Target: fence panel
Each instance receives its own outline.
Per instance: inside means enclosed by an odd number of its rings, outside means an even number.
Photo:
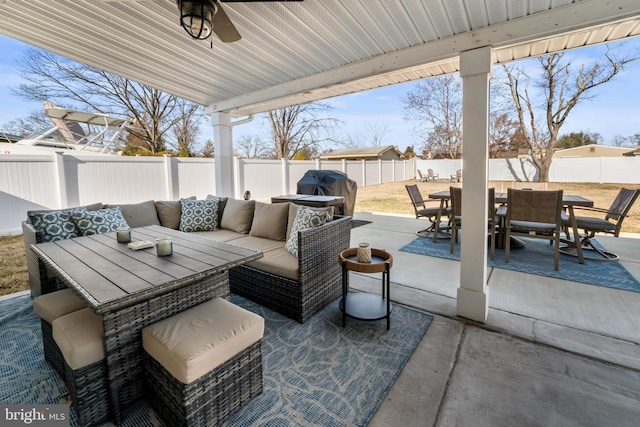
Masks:
[[[253,199],[262,201],[269,200],[271,196],[283,194],[282,162],[278,160],[244,160],[240,160],[242,175],[239,180],[243,187],[237,189],[237,194],[242,195],[246,190],[250,191]]]
[[[195,196],[199,199],[205,199],[209,194],[213,195],[216,191],[215,182],[215,163],[214,159],[182,158],[170,158],[171,161],[177,165],[178,181],[174,188],[173,200],[177,200],[182,197],[188,197]],[[168,185],[173,185],[169,182]]]

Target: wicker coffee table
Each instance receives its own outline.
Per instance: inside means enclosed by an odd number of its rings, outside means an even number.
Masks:
[[[364,263],[358,262],[356,256],[357,248],[351,248],[340,252],[339,261],[342,267],[343,296],[340,302],[340,308],[343,314],[343,327],[346,326],[346,316],[361,320],[374,320],[387,319],[387,330],[390,330],[390,316],[392,309],[390,301],[390,270],[393,264],[393,258],[388,252],[378,249],[371,249],[372,259],[371,263]],[[382,288],[381,295],[365,292],[349,292],[349,271],[364,273],[382,273]]]

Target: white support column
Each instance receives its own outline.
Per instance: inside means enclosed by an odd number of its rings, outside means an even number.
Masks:
[[[216,112],[211,114],[213,130],[215,164],[216,196],[221,197],[234,197],[235,193],[234,188],[234,161],[232,137],[231,118],[229,113]]]
[[[457,315],[485,323],[488,315],[487,258],[487,221],[486,217],[487,207],[488,163],[489,89],[492,67],[492,49],[488,46],[460,53],[460,74],[463,80],[463,153],[462,168],[464,176],[462,198],[463,236],[461,240],[461,263],[460,286],[457,292]]]

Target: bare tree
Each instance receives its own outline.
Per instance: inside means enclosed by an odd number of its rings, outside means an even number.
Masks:
[[[520,148],[526,146],[522,135],[520,131],[518,122],[509,117],[508,113],[499,113],[493,112],[490,114],[489,129],[489,156],[492,158],[499,158],[516,157]]]
[[[503,64],[511,94],[517,112],[520,129],[530,150],[532,160],[539,170],[539,180],[546,182],[558,140],[558,135],[570,112],[581,100],[588,99],[590,90],[609,81],[620,72],[625,64],[638,59],[638,57],[617,58],[612,51],[608,50],[601,62],[595,62],[589,66],[583,63],[577,69],[573,68],[571,61],[563,61],[564,53],[555,53],[537,58],[542,72],[536,83],[543,93],[541,107],[537,106],[535,94],[531,92],[530,84],[532,79],[523,68],[509,67]]]
[[[333,108],[326,103],[310,103],[287,107],[281,109],[269,111],[267,117],[272,131],[274,146],[273,157],[279,159],[291,159],[298,152],[304,151],[311,152],[317,152],[322,145],[326,142],[335,140],[332,136],[334,128],[340,123],[337,119],[325,116]]]
[[[264,140],[256,136],[242,136],[236,141],[234,141],[235,151],[236,155],[242,158],[252,159],[255,158],[266,158],[270,157],[270,152],[268,147]]]
[[[200,113],[201,109],[199,105],[187,101],[183,99],[178,99],[177,102],[179,114],[178,119],[172,129],[176,142],[175,148],[181,157],[191,157],[197,152],[197,148],[195,147],[197,135],[199,131],[199,121],[201,117]]]
[[[150,87],[65,58],[43,50],[33,48],[27,50],[18,63],[21,68],[21,75],[28,83],[21,84],[15,92],[26,99],[43,101],[48,100],[62,105],[73,103],[81,105],[75,108],[131,117],[135,119],[135,125],[128,130],[152,152],[156,153],[165,149],[165,143],[173,137],[175,146],[181,146],[172,133],[173,127],[185,119],[182,114],[200,114],[200,106]],[[194,137],[181,133],[179,137]]]
[[[361,132],[357,132],[353,134],[348,134],[346,140],[340,142],[341,145],[347,148],[379,147],[385,145],[384,141],[389,132],[389,122],[376,120],[365,123]]]
[[[27,117],[15,119],[3,124],[2,128],[6,131],[25,138],[48,127],[52,127],[53,125],[51,121],[46,117],[43,110],[39,110],[30,113]]]
[[[451,158],[458,158],[462,151],[462,82],[458,76],[448,75],[432,78],[419,82],[400,100],[404,105],[405,119],[412,120],[417,123],[414,131],[422,136],[426,135],[421,146],[423,152],[431,151],[435,154],[445,154]]]

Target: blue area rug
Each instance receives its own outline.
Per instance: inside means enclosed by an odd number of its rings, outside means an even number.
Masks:
[[[265,335],[263,341],[263,376],[264,392],[232,416],[225,426],[365,426],[375,412],[429,326],[433,317],[395,304],[392,315],[390,332],[386,330],[386,320],[365,322],[347,318],[347,327],[342,328],[342,319],[337,300],[311,318],[303,325],[245,299],[232,294],[232,302],[265,317]],[[0,301],[0,404],[47,404],[66,403],[66,386],[43,358],[39,318],[32,312],[32,299],[27,295]],[[122,427],[153,426],[155,416],[144,401],[126,414]],[[77,426],[75,415],[71,410],[71,426]]]
[[[554,260],[553,247],[547,241],[540,239],[532,239],[517,237],[526,243],[526,248],[512,249],[509,264],[504,261],[505,251],[501,249],[496,249],[495,259],[491,260],[488,255],[487,266],[561,279],[587,284],[635,292],[640,292],[640,283],[618,262],[585,261],[585,264],[579,264],[577,258],[561,254],[560,259],[559,271],[555,271],[553,265]],[[450,240],[441,240],[435,243],[430,239],[418,238],[399,250],[406,252],[429,256],[456,260],[460,260],[460,244],[455,245],[454,254],[450,253]]]

